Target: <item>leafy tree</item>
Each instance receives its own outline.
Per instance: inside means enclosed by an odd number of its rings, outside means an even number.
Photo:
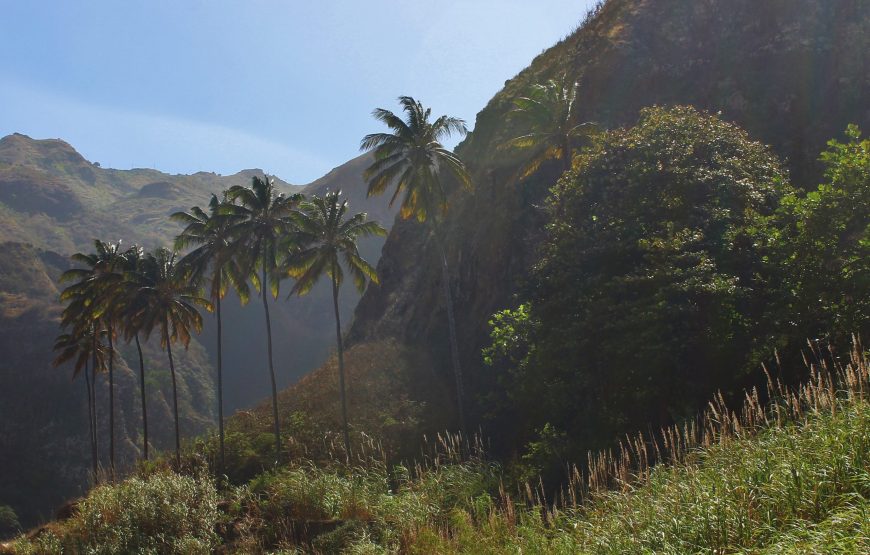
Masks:
[[[858,126],[850,125],[846,131],[847,143],[831,140],[821,158],[826,167],[825,182],[804,196],[794,193],[784,198],[780,216],[784,229],[780,244],[784,254],[783,263],[788,269],[788,289],[792,294],[783,319],[797,328],[791,331],[792,339],[801,342],[807,338],[818,338],[823,335],[833,343],[848,346],[851,333],[866,333],[870,324],[870,139],[862,139]]]
[[[420,223],[428,221],[440,253],[451,350],[451,359],[456,382],[458,411],[461,428],[465,432],[462,373],[459,358],[447,259],[437,228],[438,218],[447,212],[447,195],[442,178],[443,173],[449,174],[463,187],[471,189],[471,178],[461,160],[442,145],[441,141],[456,133],[463,136],[467,131],[464,120],[443,115],[430,122],[431,108],[425,108],[420,102],[409,96],[401,96],[399,101],[405,114],[405,120],[388,110],[378,108],[373,111],[373,117],[390,128],[391,133],[377,133],[366,135],[361,142],[361,150],[373,151],[375,160],[364,172],[369,196],[381,194],[390,186],[395,187],[390,200],[390,207],[404,191],[400,215],[405,219],[415,217]]]
[[[739,390],[739,383],[772,349],[772,332],[765,327],[766,308],[776,295],[767,286],[776,272],[769,257],[775,230],[770,220],[781,196],[789,192],[781,165],[765,146],[752,141],[737,127],[687,107],[643,109],[637,126],[604,133],[594,147],[578,155],[574,168],[552,190],[547,236],[530,287],[531,312],[523,326],[528,358],[520,352],[507,354],[523,361],[509,378],[527,434],[547,423],[570,434],[584,448],[597,446],[630,429],[669,422],[693,414],[716,388]]]
[[[61,301],[71,301],[64,311],[61,324],[68,325],[73,322],[80,326],[85,326],[89,320],[98,328],[104,326],[108,341],[108,354],[110,442],[110,472],[113,478],[115,470],[114,429],[114,342],[122,301],[119,294],[123,279],[125,260],[131,251],[122,249],[121,241],[113,243],[94,240],[95,254],[76,253],[70,259],[86,267],[67,270],[61,276],[61,282],[76,281],[61,293]]]
[[[576,116],[578,83],[568,83],[564,75],[560,80],[550,80],[545,83],[533,85],[527,95],[514,99],[514,108],[510,113],[511,119],[521,121],[525,129],[524,133],[505,142],[500,148],[505,149],[527,149],[532,151],[531,158],[520,168],[517,178],[523,179],[535,173],[543,163],[549,160],[560,160],[563,172],[570,169],[574,152],[579,143],[587,141],[598,133],[598,127],[592,122],[577,123]]]
[[[180,463],[180,436],[176,374],[172,350],[172,342],[179,342],[187,348],[189,344],[191,331],[202,331],[202,317],[197,308],[202,307],[210,311],[213,307],[205,298],[201,297],[197,287],[190,284],[188,275],[185,268],[178,264],[176,254],[164,248],[160,248],[144,256],[138,268],[136,281],[139,285],[129,310],[130,318],[136,328],[149,338],[154,329],[160,329],[161,344],[167,351],[172,381],[173,407],[175,430],[176,464]]]
[[[276,299],[279,292],[280,278],[277,271],[280,262],[278,258],[278,243],[291,234],[293,223],[291,217],[303,197],[299,193],[289,196],[276,192],[273,180],[253,176],[251,187],[235,186],[228,190],[227,196],[230,201],[238,202],[239,221],[232,226],[233,233],[237,240],[238,252],[250,253],[240,263],[262,297],[267,329],[267,343],[268,365],[271,383],[276,456],[279,461],[281,457],[281,437],[278,413],[277,388],[273,361],[271,323],[267,298],[269,291]],[[260,277],[255,271],[258,266],[260,270]]]
[[[297,280],[291,292],[301,295],[307,294],[320,278],[326,275],[330,277],[336,324],[340,397],[344,440],[347,457],[351,455],[348,427],[345,386],[344,357],[338,299],[338,293],[344,277],[343,265],[350,272],[357,290],[363,292],[367,279],[378,283],[376,270],[360,256],[357,245],[358,238],[374,235],[386,236],[386,231],[377,221],[366,221],[367,215],[361,212],[345,219],[349,202],[340,199],[341,192],[326,192],[324,197],[315,196],[301,205],[301,211],[298,217],[299,230],[303,239],[308,244],[300,252],[294,253],[288,270]]]
[[[239,243],[234,240],[233,226],[239,223],[242,218],[236,206],[225,202],[221,203],[216,196],[212,195],[207,212],[198,207],[194,207],[188,212],[178,212],[172,215],[172,219],[187,225],[176,240],[175,247],[180,250],[193,246],[193,250],[183,257],[180,264],[190,269],[192,282],[197,283],[206,275],[210,276],[209,297],[216,310],[217,328],[217,374],[220,463],[222,469],[225,463],[222,373],[222,329],[221,300],[226,294],[230,285],[236,290],[243,304],[249,300],[249,289],[246,277],[239,264]]]

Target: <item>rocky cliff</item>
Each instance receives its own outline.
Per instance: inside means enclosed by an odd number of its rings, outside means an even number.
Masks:
[[[523,159],[515,153],[496,148],[517,133],[506,116],[515,98],[524,94],[531,85],[564,75],[579,82],[577,122],[592,121],[607,129],[634,123],[642,106],[688,104],[713,112],[747,129],[754,138],[770,144],[788,164],[795,185],[812,186],[821,171],[816,159],[829,138],[840,135],[850,121],[870,129],[870,4],[857,0],[607,0],[594,9],[574,33],[536,58],[529,67],[509,81],[478,115],[473,134],[456,149],[473,173],[476,187],[472,193],[454,192],[444,227],[452,274],[461,357],[472,399],[488,382],[479,351],[487,342],[487,321],[492,312],[511,306],[527,275],[544,222],[537,207],[560,173],[556,167],[545,167],[530,179],[518,183],[514,177]],[[448,385],[450,379],[445,311],[437,254],[427,228],[412,222],[397,223],[386,243],[378,269],[381,286],[370,287],[358,306],[349,339],[356,344],[391,338],[426,356]]]

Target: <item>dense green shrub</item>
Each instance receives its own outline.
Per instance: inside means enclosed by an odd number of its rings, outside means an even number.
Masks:
[[[664,424],[695,414],[717,388],[740,392],[741,379],[772,352],[773,341],[765,327],[767,307],[777,292],[766,286],[779,269],[770,260],[773,215],[781,197],[791,191],[781,164],[766,146],[751,140],[741,128],[689,107],[655,108],[644,109],[636,126],[604,133],[593,147],[575,157],[574,166],[553,189],[549,202],[550,221],[528,292],[531,303],[494,317],[493,346],[486,356],[504,366],[509,403],[526,441],[539,439],[532,433],[548,424],[569,435],[575,446],[574,458],[631,430]]]

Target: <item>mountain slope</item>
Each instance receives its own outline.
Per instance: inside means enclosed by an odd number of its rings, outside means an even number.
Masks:
[[[688,104],[717,113],[747,129],[753,137],[769,144],[787,161],[795,185],[812,186],[821,171],[816,159],[828,139],[839,134],[851,122],[870,128],[870,19],[870,4],[853,0],[806,0],[758,2],[754,0],[609,0],[598,7],[575,33],[543,53],[499,92],[478,115],[473,134],[456,149],[472,170],[477,188],[471,193],[454,192],[444,228],[451,269],[461,357],[472,396],[483,394],[487,382],[479,351],[488,342],[487,321],[493,312],[511,306],[532,265],[544,221],[537,207],[560,172],[548,166],[531,179],[517,184],[514,178],[522,157],[497,147],[516,133],[507,115],[513,99],[525,93],[531,85],[564,75],[579,82],[579,121],[593,121],[608,129],[634,122],[641,107],[657,104]],[[442,369],[443,382],[450,383],[446,323],[437,253],[426,228],[411,222],[401,222],[388,238],[378,269],[382,285],[370,288],[359,304],[350,336],[351,344],[394,338],[407,348],[427,353],[432,366]]]
[[[0,139],[0,227],[4,239],[30,243],[37,247],[67,253],[88,248],[94,237],[124,238],[127,242],[138,242],[149,247],[164,243],[177,232],[177,225],[167,220],[170,214],[196,204],[205,205],[209,194],[217,193],[233,185],[249,185],[252,175],[263,175],[261,170],[245,170],[230,176],[201,172],[191,175],[171,175],[149,169],[118,170],[101,168],[85,159],[69,144],[59,139],[34,140],[24,135],[14,134]],[[280,189],[296,193],[300,188],[276,179]]]

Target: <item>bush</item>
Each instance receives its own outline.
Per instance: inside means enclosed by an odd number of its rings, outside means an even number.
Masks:
[[[21,527],[16,513],[10,506],[0,505],[0,539],[13,536],[21,531]]]
[[[81,553],[104,554],[129,553],[158,554],[186,554],[211,553],[218,543],[218,536],[213,532],[218,519],[217,492],[210,478],[202,475],[194,477],[184,476],[161,470],[148,478],[133,477],[117,485],[106,485],[95,488],[78,506],[76,515],[65,523],[55,526],[50,533],[43,534],[32,543],[18,542],[16,548],[18,553]]]

